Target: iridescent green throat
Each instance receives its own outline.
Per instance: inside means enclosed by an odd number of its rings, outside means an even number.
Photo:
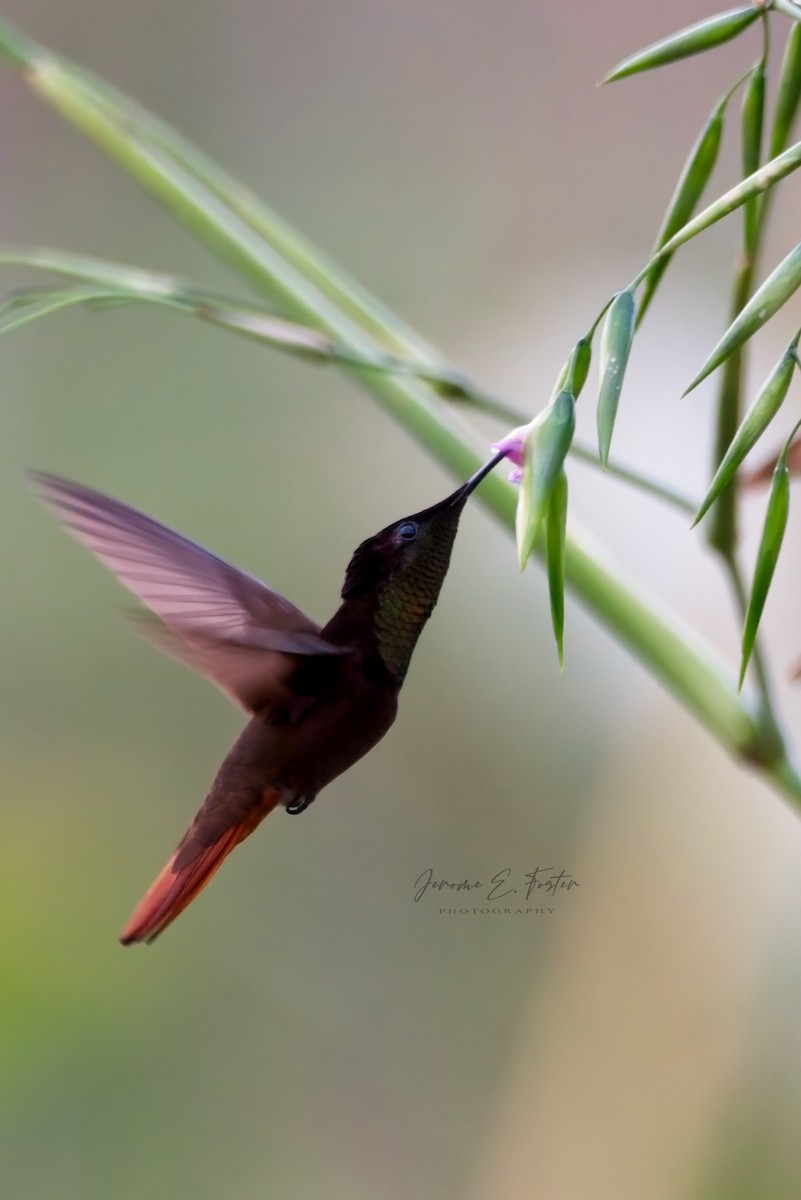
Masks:
[[[373,625],[380,655],[390,674],[399,681],[403,681],[419,636],[436,603],[448,569],[462,506],[454,506],[453,510],[441,514],[428,528],[421,530],[420,547],[413,560],[391,575],[378,593]]]

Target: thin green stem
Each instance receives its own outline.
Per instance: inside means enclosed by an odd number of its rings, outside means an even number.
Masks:
[[[770,22],[768,18],[768,10],[764,8],[761,21],[763,38],[763,49],[760,62],[763,71],[767,70],[768,63],[770,55]]]
[[[606,474],[664,502],[687,516],[693,516],[697,510],[697,504],[672,488],[634,470],[611,461],[604,467],[597,455],[593,450],[573,441],[570,451],[572,457],[602,471]]]

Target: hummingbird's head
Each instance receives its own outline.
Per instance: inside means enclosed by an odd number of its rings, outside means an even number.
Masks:
[[[416,642],[438,598],[448,567],[460,517],[466,502],[475,487],[504,455],[500,454],[493,457],[463,485],[439,503],[394,522],[361,544],[351,557],[342,591],[343,600],[374,599],[373,623],[380,654],[390,673],[399,680],[403,679]]]

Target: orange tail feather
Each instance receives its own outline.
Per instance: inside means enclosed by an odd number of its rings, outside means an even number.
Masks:
[[[201,849],[185,866],[175,866],[179,858],[186,860],[186,850],[192,839],[195,829],[194,825],[137,907],[119,936],[120,942],[125,945],[143,941],[150,943],[184,910],[208,883],[231,851],[250,834],[277,804],[279,797],[278,789],[266,788],[261,801],[237,823],[228,827],[214,843]]]

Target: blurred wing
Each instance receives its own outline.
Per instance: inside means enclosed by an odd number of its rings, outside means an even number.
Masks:
[[[322,655],[343,653],[343,649],[320,637],[319,627],[292,604],[256,578],[229,565],[209,551],[132,508],[93,490],[49,474],[33,472],[29,474],[45,503],[77,540],[87,546],[161,621],[148,634],[161,647],[209,676],[246,708],[252,710],[255,690],[263,695],[273,677],[286,674],[286,660],[275,657],[279,654]]]
[[[332,653],[338,650],[316,637],[327,648],[320,651],[285,647],[282,652],[210,638],[177,630],[147,613],[136,612],[127,614],[138,631],[154,646],[213,681],[228,697],[252,714],[262,711],[284,693],[285,686],[292,672],[291,661],[286,657],[286,653]],[[316,635],[299,635],[294,637],[309,639],[309,646]]]

